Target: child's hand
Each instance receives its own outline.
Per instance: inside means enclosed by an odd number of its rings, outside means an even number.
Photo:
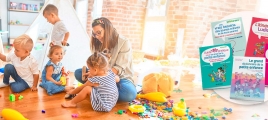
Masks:
[[[54,84],[61,85],[62,85],[62,82],[60,81],[59,81]]]
[[[31,87],[31,91],[37,91],[37,87],[33,87],[35,86]]]
[[[67,45],[67,41],[63,40],[62,43],[63,46],[66,46]]]
[[[52,42],[50,42],[50,47],[54,45],[54,43]]]

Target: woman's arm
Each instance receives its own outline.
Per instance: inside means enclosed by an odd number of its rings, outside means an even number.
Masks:
[[[116,83],[118,83],[120,80],[119,76],[116,75],[115,78]]]
[[[119,49],[117,54],[118,54],[114,64],[114,66],[112,66],[112,70],[116,75],[120,76],[120,75],[125,73],[125,69],[128,67],[129,67],[130,62],[132,62],[132,57],[131,46],[128,40],[121,40],[121,45],[119,45]],[[120,44],[119,42],[118,44]]]
[[[54,83],[54,84],[61,85],[62,83],[60,81],[58,82],[52,78],[52,75],[54,68],[53,66],[47,66],[46,69],[46,79]]]

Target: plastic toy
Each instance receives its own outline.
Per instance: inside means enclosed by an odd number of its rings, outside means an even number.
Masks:
[[[123,114],[123,110],[118,110],[118,112],[117,113],[121,115]]]
[[[167,96],[171,96],[171,94],[174,88],[174,83],[175,83],[172,77],[168,74],[163,72],[158,72],[160,73],[151,73],[145,76],[142,82],[142,93],[145,93],[160,92],[166,95]]]
[[[129,110],[133,113],[143,113],[145,111],[145,107],[141,105],[131,105],[130,107],[129,105]]]
[[[9,96],[9,100],[12,102],[16,101],[15,100],[15,95],[14,94],[10,94]]]
[[[143,98],[151,101],[160,102],[167,102],[166,95],[160,92],[151,92],[153,93],[141,94],[137,94],[137,97],[135,98]]]
[[[72,114],[73,119],[74,118],[77,118],[78,116],[78,114]]]
[[[23,96],[18,94],[13,95],[15,94],[11,94],[9,95],[9,99],[11,102],[15,102],[14,101],[23,99]]]
[[[0,68],[0,72],[3,73],[4,73],[4,68]]]
[[[173,114],[174,114],[180,117],[184,116],[188,113],[186,113],[186,108],[187,110],[186,104],[183,98],[182,98],[179,103],[175,103],[173,107]]]
[[[22,114],[15,110],[11,109],[3,109],[1,113],[2,118],[4,118],[6,120],[29,120],[25,118]]]
[[[60,82],[61,81],[63,86],[67,85],[66,84],[66,77],[65,76],[61,76],[60,78]]]
[[[67,82],[68,78],[67,75],[68,77],[69,72],[65,72],[65,70],[63,66],[62,68],[61,72],[62,70],[62,75],[60,79],[60,81],[61,81],[63,86],[65,86]]]

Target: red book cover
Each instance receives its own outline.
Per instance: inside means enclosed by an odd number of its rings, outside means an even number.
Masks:
[[[266,44],[265,47],[265,54],[264,52],[265,56],[266,63],[265,68],[266,66],[265,71],[265,76],[268,76],[268,44]],[[268,86],[268,77],[265,77],[265,85]]]
[[[252,20],[249,34],[247,44],[245,56],[252,57],[264,57],[265,52],[264,49],[266,43],[268,43],[268,19],[260,18],[253,17]]]

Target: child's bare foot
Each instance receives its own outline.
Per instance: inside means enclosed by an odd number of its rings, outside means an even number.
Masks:
[[[66,108],[71,107],[77,107],[77,105],[75,104],[73,104],[69,101],[66,102],[61,104],[61,106]]]
[[[66,92],[68,92],[76,88],[72,86],[66,86],[65,89]]]

